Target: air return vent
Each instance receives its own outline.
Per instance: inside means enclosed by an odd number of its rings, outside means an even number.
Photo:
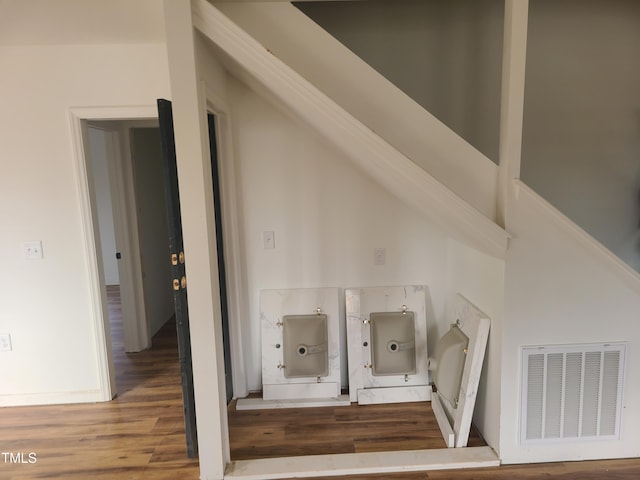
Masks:
[[[566,440],[607,439],[617,439],[619,435],[625,343],[612,344],[523,347],[522,354],[523,365],[521,443],[543,443]]]

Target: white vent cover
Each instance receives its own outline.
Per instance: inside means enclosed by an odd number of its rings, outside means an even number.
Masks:
[[[619,430],[622,399],[623,369],[625,352],[625,343],[612,344],[523,347],[522,352],[523,373],[522,378],[521,443],[536,443],[565,440],[582,440],[598,438],[602,440],[619,438]]]

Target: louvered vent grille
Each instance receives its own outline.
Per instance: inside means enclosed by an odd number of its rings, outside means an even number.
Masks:
[[[522,349],[523,355],[522,414],[521,443],[536,443],[550,441],[598,438],[618,439],[622,396],[622,386],[625,344],[602,344],[598,345],[579,345],[528,347]]]

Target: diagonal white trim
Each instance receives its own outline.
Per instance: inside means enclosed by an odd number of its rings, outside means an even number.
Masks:
[[[205,0],[193,0],[193,26],[227,54],[222,59],[230,69],[249,76],[251,81],[256,81],[280,102],[346,153],[355,163],[389,191],[437,224],[451,235],[493,256],[504,258],[507,246],[508,234],[403,155],[272,54]]]
[[[624,281],[627,286],[636,292],[640,292],[640,274],[617,256],[587,232],[566,216],[550,203],[519,179],[512,180],[515,188],[516,199],[523,194],[532,201],[535,206],[545,213],[546,217],[555,224],[559,226],[576,241],[575,242],[588,251],[592,257],[602,265],[606,267]]]
[[[491,220],[495,220],[497,193],[497,165],[376,70],[291,3],[283,2],[214,2],[214,6],[303,77],[310,80],[316,87],[407,157]]]

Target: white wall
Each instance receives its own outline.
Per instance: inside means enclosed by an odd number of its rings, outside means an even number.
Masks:
[[[249,389],[261,388],[259,293],[262,288],[344,287],[384,285],[424,284],[430,287],[437,322],[444,322],[446,237],[435,227],[425,222],[421,216],[381,189],[339,152],[301,124],[281,113],[239,82],[233,81],[231,91],[235,153],[238,166],[239,190],[246,270],[250,322],[245,340],[245,353],[249,376]],[[272,250],[262,249],[262,231],[274,231],[276,248]],[[386,247],[386,265],[374,266],[375,247]],[[432,349],[437,339],[433,337],[428,344]],[[444,331],[444,326],[429,325],[434,328]]]
[[[637,319],[640,308],[640,292],[629,288],[628,283],[594,253],[593,249],[585,247],[569,224],[550,214],[536,195],[522,190],[518,198],[511,198],[509,223],[514,237],[510,246],[505,275],[505,304],[502,346],[501,438],[499,453],[503,462],[508,463],[577,460],[599,458],[636,457],[640,455],[640,433],[636,427],[640,422],[640,385],[634,380],[640,371],[640,357],[637,350],[640,343],[640,324]],[[547,446],[520,446],[519,441],[521,371],[520,350],[522,346],[534,345],[619,342],[628,341],[620,441],[599,441],[555,443]]]
[[[0,190],[5,200],[0,207],[0,221],[4,227],[0,243],[0,260],[4,270],[13,274],[0,277],[0,331],[12,334],[13,352],[2,354],[0,365],[0,405],[90,400],[98,388],[96,351],[93,314],[89,302],[88,269],[83,236],[69,114],[69,107],[93,106],[154,105],[156,97],[169,96],[166,50],[163,44],[123,45],[103,45],[0,47],[2,109],[0,109],[0,144],[2,148],[3,174],[0,178]],[[22,256],[22,241],[42,240],[45,257],[41,260],[25,260]]]
[[[134,170],[137,212],[145,303],[145,309],[151,335],[156,333],[174,313],[174,308],[166,207],[160,144],[160,133],[158,128],[132,128],[130,131],[132,159]]]
[[[640,305],[638,282],[587,241],[561,217],[552,213],[534,193],[523,188],[518,199],[511,197],[508,224],[514,237],[507,258],[503,347],[501,441],[500,456],[507,463],[573,460],[640,456],[640,436],[634,426],[640,422],[640,389],[632,379],[637,377],[640,364],[636,350],[640,337],[637,315]],[[534,190],[637,270],[640,266],[639,246],[640,132],[638,128],[640,65],[637,60],[640,41],[640,5],[636,1],[619,0],[555,1],[535,0],[530,3],[522,162],[522,179]],[[620,441],[569,442],[544,446],[520,446],[519,441],[521,371],[520,348],[525,345],[615,342],[628,341]]]
[[[164,14],[160,0],[111,0],[107,2],[100,0],[17,0],[1,0],[0,5],[2,12],[0,35],[0,45],[66,45],[83,43],[88,44],[113,44],[160,43],[165,41],[164,30]]]
[[[551,0],[534,0],[530,4],[522,160],[522,177],[530,186],[634,268],[640,272],[640,96],[640,51],[640,3],[634,0],[572,0],[559,2]]]
[[[106,285],[119,285],[119,274],[116,256],[117,249],[115,235],[108,160],[105,132],[98,128],[88,127],[88,138],[89,150],[86,157],[91,161],[100,236],[100,242],[105,281]]]

